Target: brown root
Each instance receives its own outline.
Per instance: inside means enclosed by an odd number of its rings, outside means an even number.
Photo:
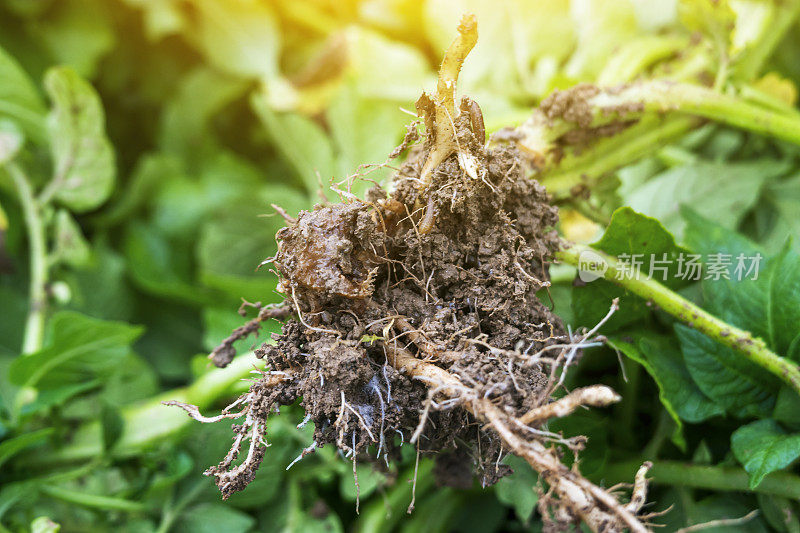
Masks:
[[[246,338],[252,335],[257,335],[263,322],[270,319],[280,319],[285,318],[292,313],[292,307],[286,304],[275,306],[262,306],[255,304],[260,309],[257,317],[236,329],[213,350],[209,356],[214,365],[221,368],[225,367],[232,361],[236,354],[236,352],[233,346],[235,342]]]
[[[519,428],[554,417],[565,416],[580,406],[604,406],[618,401],[622,398],[606,386],[595,386],[577,390],[561,399],[531,411],[519,418],[512,418],[489,400],[481,397],[450,373],[432,364],[419,359],[403,348],[387,346],[390,363],[402,373],[426,382],[434,393],[461,400],[460,404],[477,418],[489,423],[502,439],[505,446],[517,455],[525,459],[543,478],[559,498],[548,503],[557,509],[555,514],[563,520],[568,517],[570,523],[584,522],[595,531],[622,531],[647,532],[647,527],[635,516],[646,500],[647,483],[645,476],[652,463],[645,463],[637,474],[635,488],[629,505],[621,505],[615,497],[568,468],[562,463],[558,451],[552,446],[547,446],[539,440],[521,436]]]

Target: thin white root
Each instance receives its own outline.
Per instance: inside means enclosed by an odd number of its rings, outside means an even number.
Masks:
[[[417,444],[416,449],[416,458],[415,463],[414,476],[412,482],[412,498],[410,503],[407,509],[407,514],[411,514],[415,507],[416,491],[416,487],[418,474],[420,451],[419,444]]]
[[[586,344],[609,319],[613,316],[615,312],[619,310],[619,298],[614,298],[606,316],[602,319],[588,332],[579,340],[573,344],[572,348],[567,353],[566,358],[561,375],[554,390],[562,385],[566,376],[567,368],[571,365],[572,361],[579,349],[586,347]]]
[[[194,405],[177,401],[172,400],[168,401],[162,401],[161,404],[168,406],[175,406],[180,408],[187,412],[190,417],[195,420],[204,423],[212,423],[220,421],[224,419],[232,419],[239,418],[247,413],[249,409],[248,407],[237,413],[225,413],[212,417],[207,417],[201,414],[198,407]]]
[[[372,441],[377,443],[378,442],[370,430],[369,426],[366,423],[360,413],[356,410],[348,403],[345,402],[345,405],[349,411],[350,411],[355,415],[359,422],[365,430]],[[341,397],[344,397],[343,392]]]
[[[295,464],[301,460],[306,456],[316,451],[317,446],[317,442],[313,441],[311,445],[306,448],[302,450],[301,454],[297,457],[287,466],[285,470],[287,471]]]
[[[411,438],[409,442],[413,444],[416,443],[424,428],[429,414],[432,403],[432,398],[433,394],[429,389],[429,393],[427,401],[425,403],[425,407],[420,417],[420,421]]]

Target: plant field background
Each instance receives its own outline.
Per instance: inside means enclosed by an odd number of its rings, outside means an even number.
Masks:
[[[243,320],[236,312],[242,302],[280,302],[274,273],[254,268],[276,251],[274,233],[284,224],[270,204],[294,214],[333,194],[328,187],[358,172],[380,182],[392,169],[359,166],[381,165],[403,137],[418,95],[435,87],[435,71],[464,11],[478,14],[480,39],[464,70],[460,90],[481,104],[488,132],[521,124],[548,93],[584,82],[610,85],[689,72],[691,80],[757,104],[799,124],[800,36],[797,0],[663,1],[649,0],[507,0],[489,3],[469,0],[0,0],[0,531],[389,531],[538,531],[536,476],[524,462],[508,459],[517,472],[491,488],[464,490],[436,487],[430,460],[420,460],[414,513],[407,516],[415,460],[411,447],[401,468],[382,472],[359,466],[360,514],[356,514],[352,464],[326,448],[285,469],[310,441],[310,428],[295,428],[303,416],[298,406],[286,407],[271,421],[267,456],[254,483],[225,503],[203,470],[219,461],[231,444],[230,424],[200,425],[159,401],[179,398],[213,413],[243,390],[255,359],[243,354],[226,370],[212,369],[205,356]],[[800,531],[800,478],[793,463],[800,455],[800,397],[781,381],[603,280],[579,288],[571,267],[555,266],[549,300],[571,328],[594,325],[618,295],[623,307],[604,331],[613,346],[588,351],[568,384],[608,383],[625,398],[612,409],[580,411],[550,429],[590,437],[580,464],[585,476],[607,485],[630,479],[641,461],[654,460],[653,511],[672,509],[658,520],[668,532],[693,524],[757,513],[744,522],[706,531]],[[778,356],[800,363],[800,151],[796,143],[712,121],[694,123],[618,165],[599,156],[584,167],[594,197],[563,200],[561,234],[577,242],[596,242],[608,253],[762,254],[759,282],[676,282],[672,288],[728,322],[761,336]],[[36,276],[24,195],[25,185],[39,201],[47,308],[40,343],[27,337],[31,278]],[[370,185],[356,179],[354,194]]]

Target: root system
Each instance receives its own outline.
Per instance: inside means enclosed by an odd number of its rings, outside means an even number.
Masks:
[[[626,505],[561,462],[565,449],[577,454],[585,444],[582,437],[567,439],[546,430],[547,420],[568,414],[581,405],[604,406],[620,399],[610,388],[599,386],[576,390],[554,401],[568,367],[580,357],[582,348],[598,341],[596,330],[570,335],[547,305],[548,265],[561,242],[553,229],[558,216],[543,187],[528,177],[526,163],[512,143],[487,146],[479,106],[467,98],[454,106],[455,83],[461,63],[477,37],[474,18],[465,17],[442,68],[437,94],[421,96],[416,106],[425,126],[425,143],[414,146],[387,189],[375,185],[362,200],[341,189],[342,202],[302,212],[277,234],[280,249],[272,260],[286,301],[278,308],[262,309],[257,319],[235,331],[211,356],[222,367],[233,358],[233,341],[256,331],[262,319],[291,315],[279,333],[255,351],[268,368],[247,392],[218,417],[205,418],[190,406],[179,404],[201,422],[236,417],[234,446],[220,464],[209,469],[224,497],[244,488],[253,478],[265,454],[266,420],[280,406],[299,402],[315,427],[313,440],[298,459],[324,445],[334,445],[353,461],[391,462],[399,458],[400,445],[416,446],[419,454],[436,457],[439,483],[463,486],[476,477],[484,487],[511,473],[501,460],[510,452],[526,459],[541,474],[540,510],[550,530],[560,530],[580,521],[599,531],[647,530],[638,514],[646,498],[645,468],[637,478],[634,495]]]

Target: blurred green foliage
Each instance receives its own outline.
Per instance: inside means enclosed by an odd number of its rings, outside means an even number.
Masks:
[[[224,504],[203,469],[218,462],[231,443],[228,424],[200,425],[158,403],[162,398],[189,401],[207,409],[219,408],[244,387],[251,362],[243,356],[225,371],[211,371],[204,356],[242,320],[235,312],[242,300],[277,302],[275,274],[254,267],[276,252],[274,234],[284,223],[269,206],[276,203],[292,215],[312,204],[355,173],[380,182],[392,169],[379,167],[402,137],[418,94],[434,85],[435,69],[464,11],[478,14],[480,39],[462,74],[462,90],[481,104],[490,131],[522,122],[547,93],[582,82],[620,83],[684,72],[711,73],[782,109],[793,105],[800,76],[800,42],[795,3],[747,0],[674,2],[613,0],[509,0],[493,3],[476,0],[1,0],[0,5],[0,467],[0,531],[366,531],[449,531],[538,530],[536,476],[522,461],[508,460],[518,472],[491,489],[454,490],[436,487],[428,460],[420,461],[414,513],[406,516],[415,464],[411,448],[399,469],[381,473],[359,466],[361,513],[356,516],[351,465],[326,448],[284,471],[311,439],[309,428],[295,428],[303,415],[292,405],[270,421],[268,454],[253,485]],[[768,377],[748,396],[714,386],[722,370],[748,376],[752,369],[699,370],[729,357],[696,332],[681,330],[640,302],[610,325],[614,343],[626,356],[627,381],[612,350],[593,351],[571,379],[573,386],[604,381],[622,392],[626,400],[612,411],[580,413],[550,428],[591,437],[581,468],[596,481],[615,481],[610,465],[660,456],[699,464],[744,465],[754,490],[768,473],[789,467],[797,457],[798,400]],[[598,220],[622,204],[638,211],[617,211],[601,244],[613,254],[626,250],[621,236],[639,235],[657,252],[681,252],[674,239],[700,251],[711,233],[741,249],[747,235],[785,267],[783,313],[761,326],[794,332],[797,258],[784,244],[788,235],[798,235],[800,158],[797,148],[740,131],[708,125],[606,177],[595,193],[603,204],[566,206],[562,231],[572,236],[588,225],[577,213],[595,209]],[[653,492],[669,528],[763,510],[747,528],[799,532],[796,502],[765,491],[728,496],[674,485]],[[26,205],[14,185],[23,172],[40,216],[49,307],[41,345],[21,356],[30,301],[28,283],[36,274]],[[619,291],[601,282],[575,292],[563,278],[551,289],[557,311],[576,326],[592,323]],[[794,337],[773,337],[771,347],[798,360]],[[718,312],[741,287],[722,287]],[[680,213],[680,204],[701,212],[717,224]],[[750,329],[750,316],[732,316],[730,321]],[[370,181],[356,179],[352,191],[362,192]]]

